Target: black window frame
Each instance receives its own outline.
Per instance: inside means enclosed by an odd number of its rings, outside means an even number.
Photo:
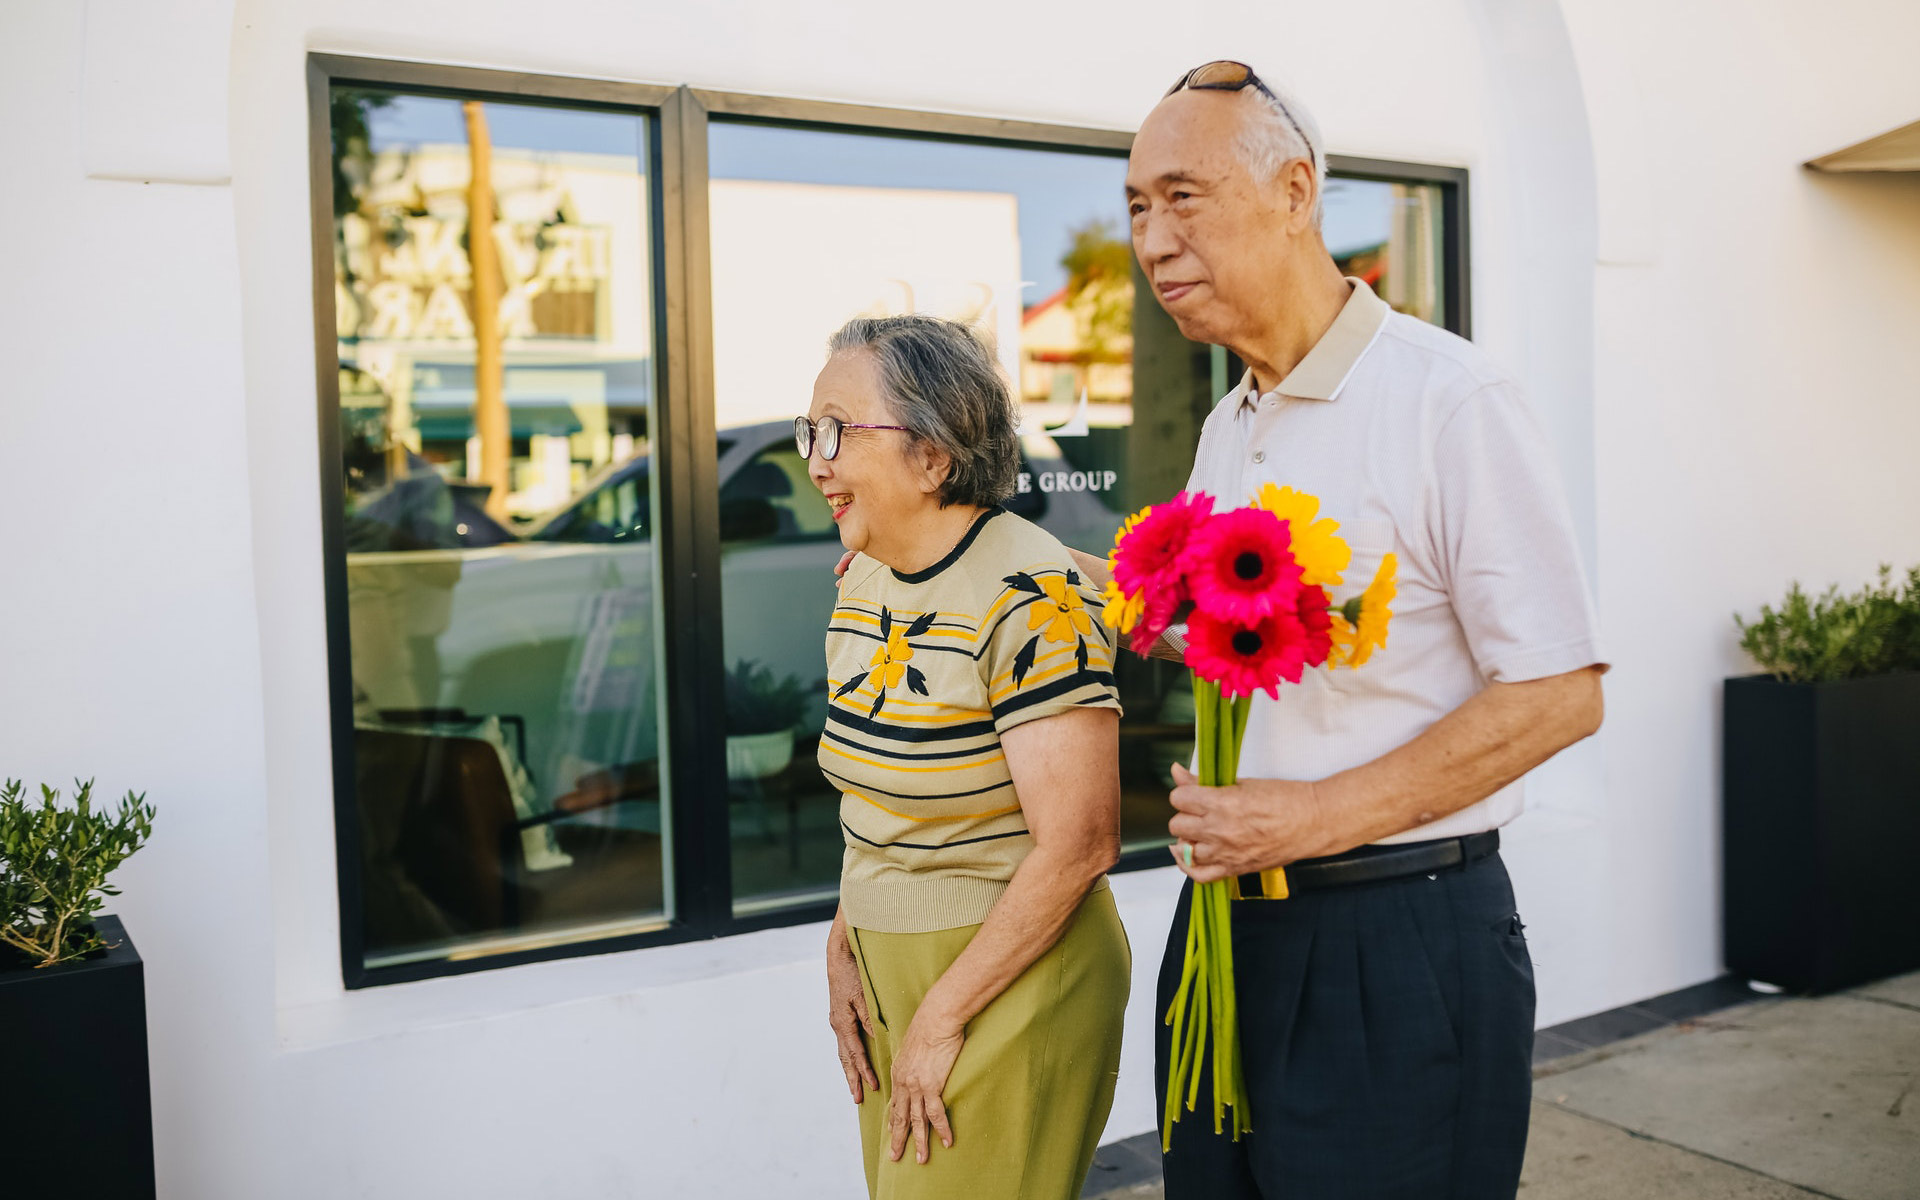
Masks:
[[[352,989],[699,940],[830,919],[838,902],[827,900],[735,916],[726,799],[706,792],[725,777],[723,667],[717,431],[715,427],[707,157],[709,118],[802,128],[1122,156],[1131,148],[1131,132],[640,83],[315,53],[307,58],[321,527],[342,977]],[[347,599],[337,331],[335,327],[330,95],[335,86],[365,86],[423,94],[555,103],[620,110],[648,118],[656,385],[652,412],[659,507],[652,515],[660,582],[660,619],[669,631],[662,668],[670,837],[663,842],[673,889],[672,918],[642,931],[599,937],[553,933],[536,945],[490,954],[367,967],[364,954]],[[1329,174],[1344,178],[1438,184],[1442,195],[1442,268],[1446,327],[1468,336],[1467,171],[1461,168],[1329,155]],[[1122,856],[1117,872],[1166,865],[1161,848],[1144,848]]]

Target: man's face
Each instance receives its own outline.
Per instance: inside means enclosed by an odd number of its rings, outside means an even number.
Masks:
[[[1300,231],[1312,223],[1295,210],[1311,205],[1311,195],[1290,197],[1310,171],[1292,162],[1267,183],[1257,181],[1234,149],[1234,142],[1257,99],[1251,92],[1184,91],[1167,98],[1147,117],[1133,143],[1126,183],[1133,247],[1145,275],[1184,336],[1199,342],[1230,345],[1265,323],[1260,313],[1271,305],[1272,289]]]

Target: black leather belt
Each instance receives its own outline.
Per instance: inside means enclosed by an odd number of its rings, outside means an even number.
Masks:
[[[1294,862],[1284,869],[1289,893],[1357,885],[1461,868],[1493,855],[1499,848],[1498,830],[1459,837],[1402,844],[1366,846],[1337,855]],[[1239,876],[1240,899],[1265,899],[1260,873]]]

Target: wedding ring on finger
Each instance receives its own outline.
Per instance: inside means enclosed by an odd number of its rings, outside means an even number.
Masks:
[[[1182,840],[1179,845],[1181,858],[1185,866],[1190,869],[1194,867],[1194,844]]]

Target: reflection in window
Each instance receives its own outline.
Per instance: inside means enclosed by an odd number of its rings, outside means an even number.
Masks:
[[[1396,310],[1443,327],[1449,319],[1443,305],[1441,227],[1443,209],[1441,188],[1436,184],[1336,178],[1328,179],[1323,200],[1323,233],[1329,249],[1343,273],[1364,280]]]
[[[367,967],[476,954],[645,928],[669,913],[658,721],[649,446],[654,370],[647,120],[631,114],[339,88],[330,97],[349,632],[354,696],[354,796],[361,834],[361,942]]]
[[[1123,513],[1183,487],[1200,423],[1211,404],[1209,352],[1184,340],[1137,279],[1121,213],[1125,159],[1115,154],[1019,148],[715,121],[709,143],[717,426],[741,443],[720,461],[723,562],[725,652],[740,694],[799,686],[809,698],[804,714],[784,730],[742,726],[730,702],[728,733],[735,908],[743,912],[833,896],[843,848],[836,791],[814,762],[825,706],[822,643],[834,596],[830,569],[841,551],[830,517],[791,444],[791,419],[806,410],[830,333],[852,316],[922,311],[971,322],[992,342],[1023,406],[1022,476],[1009,508],[1079,548],[1105,549]],[[1144,845],[1166,837],[1164,762],[1185,730],[1165,731],[1187,692],[1183,670],[1133,659],[1118,667],[1128,716],[1123,735],[1124,823],[1129,842]]]
[[[531,540],[573,542],[613,542],[646,540],[650,535],[652,526],[650,477],[647,460],[638,458],[590,485],[582,498],[528,534]]]
[[[832,513],[823,496],[809,478],[807,462],[798,456],[789,424],[778,432],[786,434],[724,480],[720,492],[722,544],[761,537],[784,542],[838,540]]]

